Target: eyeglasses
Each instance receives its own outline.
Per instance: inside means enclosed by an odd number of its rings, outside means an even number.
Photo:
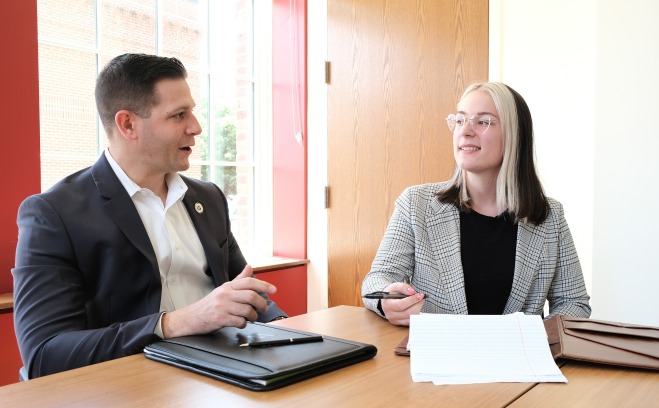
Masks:
[[[494,120],[489,114],[475,115],[468,117],[463,114],[449,114],[446,119],[449,130],[454,131],[456,127],[461,128],[465,126],[468,121],[473,129],[478,135],[483,135],[487,131]]]

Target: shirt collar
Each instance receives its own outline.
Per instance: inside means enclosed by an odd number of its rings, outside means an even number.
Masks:
[[[105,156],[114,172],[131,198],[140,191],[145,190],[138,185],[132,180],[128,176],[112,156],[112,155],[107,147],[104,151]],[[167,201],[176,200],[182,198],[187,190],[187,186],[179,174],[175,172],[167,174],[165,179],[168,186],[168,196]]]

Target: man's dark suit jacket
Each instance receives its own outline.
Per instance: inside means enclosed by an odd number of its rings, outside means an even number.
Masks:
[[[12,271],[14,278],[14,314],[16,335],[23,362],[30,378],[41,376],[142,352],[144,346],[159,339],[154,332],[160,314],[161,280],[155,253],[135,206],[105,157],[101,155],[100,159],[91,167],[68,176],[46,192],[29,197],[20,206],[18,216],[19,232],[15,267]],[[218,286],[232,279],[242,271],[246,262],[231,232],[226,197],[215,184],[183,177],[188,188],[183,201],[197,231],[207,258],[208,268],[206,272]],[[258,321],[266,322],[285,314],[268,298],[268,312],[259,315]]]

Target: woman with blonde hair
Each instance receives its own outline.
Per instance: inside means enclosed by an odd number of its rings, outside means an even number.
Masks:
[[[517,312],[542,315],[545,303],[549,301],[549,316],[558,314],[589,317],[591,311],[578,256],[560,202],[546,197],[535,170],[532,119],[526,101],[514,90],[503,83],[475,83],[465,90],[457,106],[457,113],[448,115],[447,123],[453,134],[453,149],[456,165],[453,177],[448,181],[409,187],[401,194],[370,271],[362,283],[365,306],[397,325],[409,325],[409,315],[419,313],[478,314],[507,314]],[[385,297],[368,295],[374,292],[389,292]]]

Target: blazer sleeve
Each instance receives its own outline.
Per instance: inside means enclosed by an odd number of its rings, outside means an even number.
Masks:
[[[14,315],[17,340],[23,362],[30,378],[41,376],[88,365],[141,352],[144,346],[159,338],[153,333],[160,313],[143,316],[130,321],[113,324],[106,327],[94,327],[94,322],[89,321],[87,307],[94,301],[86,291],[83,273],[76,267],[74,247],[59,214],[40,196],[31,196],[20,205],[17,222],[19,229],[15,266],[13,270],[15,303]]]
[[[411,202],[409,187],[397,199],[394,211],[386,229],[370,270],[362,282],[362,296],[370,292],[381,291],[389,285],[396,282],[405,282],[409,277],[414,269],[415,238],[411,222],[410,210]],[[384,317],[378,306],[378,300],[368,299],[363,299],[365,307]]]
[[[558,252],[555,267],[554,276],[547,295],[549,303],[549,317],[556,315],[565,315],[579,317],[589,317],[591,313],[589,302],[590,297],[587,293],[582,271],[575,245],[560,203],[554,201],[553,209],[556,213],[556,221],[558,232]]]

